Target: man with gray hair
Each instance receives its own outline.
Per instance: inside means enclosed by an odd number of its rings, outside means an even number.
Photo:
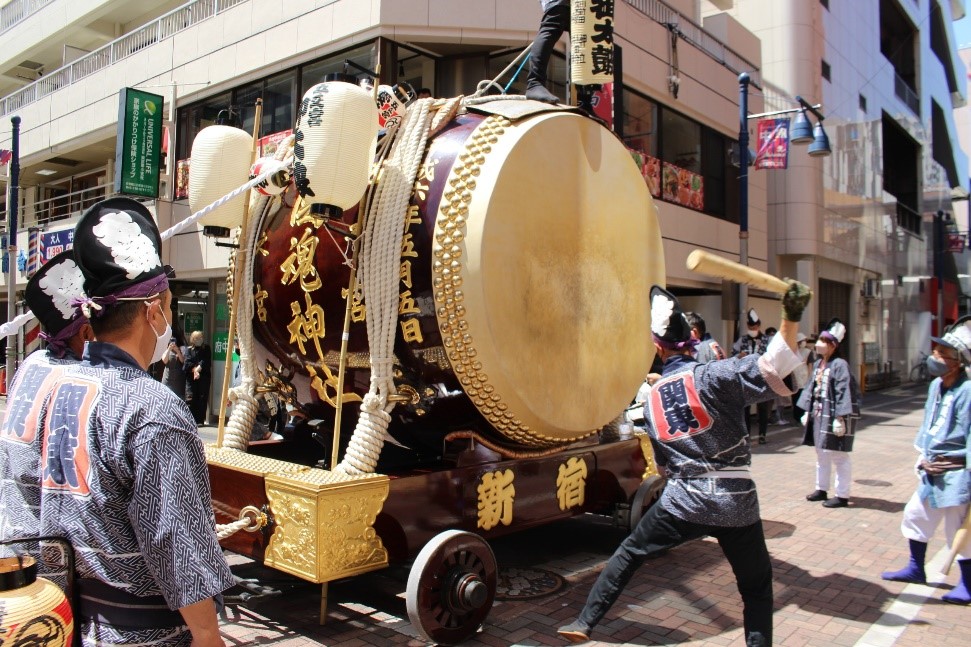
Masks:
[[[889,571],[882,574],[884,580],[925,584],[926,580],[924,565],[928,542],[942,520],[945,526],[945,539],[950,548],[963,521],[967,519],[971,494],[971,474],[968,470],[967,460],[971,447],[971,383],[965,370],[971,363],[971,315],[958,320],[942,338],[932,337],[934,344],[932,355],[927,359],[928,371],[936,378],[930,383],[923,421],[914,443],[919,455],[915,468],[920,480],[917,489],[905,507],[900,531],[909,540],[910,560],[906,567],[898,571]],[[941,598],[946,602],[965,605],[971,604],[971,550],[966,545],[957,555],[961,578],[957,586]]]

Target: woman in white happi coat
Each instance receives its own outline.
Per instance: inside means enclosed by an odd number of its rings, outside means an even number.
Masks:
[[[809,377],[810,381],[803,390],[797,405],[805,411],[802,421],[805,428],[803,444],[816,448],[815,490],[806,497],[808,501],[821,501],[826,508],[847,507],[853,470],[850,457],[853,446],[856,419],[859,415],[857,389],[846,360],[835,356],[847,330],[841,321],[833,319],[815,342],[817,357]],[[828,488],[835,467],[835,497],[828,498]]]

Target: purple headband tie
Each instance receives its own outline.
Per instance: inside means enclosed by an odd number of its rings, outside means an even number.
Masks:
[[[54,335],[50,335],[45,332],[40,332],[39,337],[48,343],[48,350],[55,358],[62,358],[68,349],[68,343],[71,338],[76,335],[85,321],[82,317],[75,315],[71,322]]]
[[[833,334],[828,331],[824,331],[818,336],[821,338],[836,344],[840,343]]]
[[[86,297],[78,299],[72,299],[72,305],[82,313],[88,319],[97,318],[105,314],[105,307],[109,307],[120,301],[133,300],[154,296],[168,289],[168,276],[164,273],[134,284],[115,294],[96,297]]]
[[[653,339],[657,344],[669,350],[683,350],[687,348],[694,348],[699,344],[699,340],[691,338],[687,340],[679,342],[668,342],[652,332]]]

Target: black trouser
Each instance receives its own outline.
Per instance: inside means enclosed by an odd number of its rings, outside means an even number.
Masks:
[[[551,6],[543,15],[539,29],[530,51],[530,66],[527,81],[527,88],[538,86],[545,86],[547,81],[547,70],[550,57],[555,46],[564,31],[568,31],[570,26],[570,4]]]
[[[677,518],[656,503],[644,515],[634,530],[620,545],[610,559],[588,595],[587,601],[579,616],[580,621],[590,627],[599,623],[624,589],[636,570],[645,560],[660,556],[668,550],[687,541],[707,536],[715,537],[734,572],[743,603],[743,618],[746,642],[749,647],[764,647],[772,644],[772,620],[773,606],[772,569],[766,545],[761,521],[745,527],[726,527],[694,524]]]
[[[757,403],[756,407],[758,423],[759,438],[766,438],[769,416],[774,400]],[[747,415],[746,418],[748,422],[749,434],[751,434],[751,416]]]

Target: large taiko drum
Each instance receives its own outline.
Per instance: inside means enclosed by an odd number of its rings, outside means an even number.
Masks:
[[[651,363],[649,287],[664,282],[663,253],[655,206],[641,174],[623,144],[605,127],[582,115],[531,102],[500,101],[461,114],[430,140],[407,214],[396,214],[405,230],[401,252],[397,336],[395,344],[395,383],[409,401],[394,408],[390,433],[407,446],[440,444],[444,433],[457,429],[472,429],[510,447],[550,447],[583,438],[612,420],[631,401]],[[349,270],[345,261],[346,241],[298,204],[296,209],[282,209],[263,224],[255,255],[254,280],[257,307],[253,325],[258,340],[283,366],[307,377],[296,381],[301,402],[317,417],[332,418]],[[365,304],[354,303],[352,313],[345,393],[366,394],[369,377]],[[344,412],[353,423],[358,398]],[[357,215],[348,211],[343,221],[353,223]]]

